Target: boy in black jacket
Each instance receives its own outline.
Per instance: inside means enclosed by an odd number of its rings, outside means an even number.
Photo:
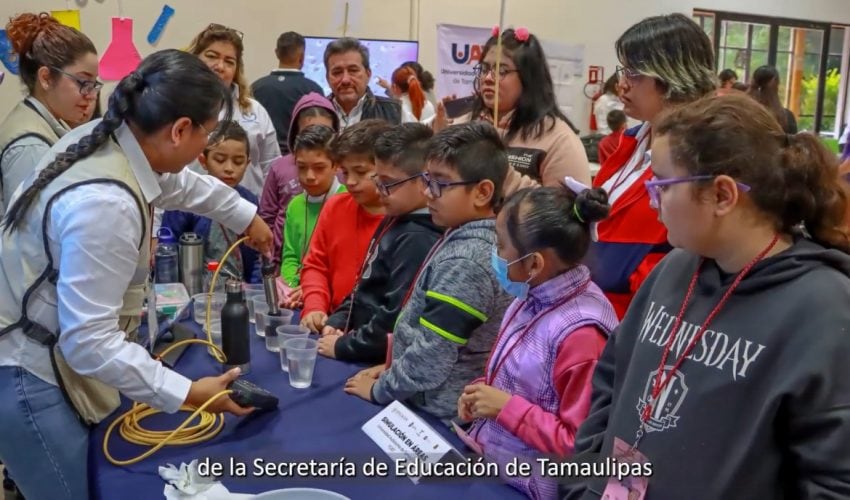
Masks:
[[[442,234],[442,230],[432,222],[421,180],[425,167],[425,157],[427,146],[432,134],[430,127],[417,123],[407,123],[380,134],[375,142],[376,174],[374,179],[386,211],[386,216],[377,229],[371,243],[354,290],[328,319],[319,342],[319,353],[325,356],[347,361],[378,363],[385,360],[387,347],[387,334],[392,331],[406,294],[427,254]]]

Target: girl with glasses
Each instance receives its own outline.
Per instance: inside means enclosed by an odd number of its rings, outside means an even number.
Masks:
[[[475,99],[472,112],[455,120],[454,124],[478,120],[492,123],[498,94],[498,130],[508,148],[509,169],[504,192],[505,198],[521,188],[541,185],[558,187],[565,176],[571,176],[586,184],[590,184],[590,170],[584,147],[576,134],[577,130],[558,107],[551,75],[540,41],[525,28],[508,29],[501,33],[494,27],[494,33],[483,47],[480,62],[476,67],[474,83]],[[433,127],[437,132],[448,125],[444,106],[440,103]],[[496,61],[499,57],[496,48],[500,36],[503,49],[497,75]]]
[[[27,97],[14,108],[0,125],[0,164],[2,191],[0,201],[0,215],[4,211],[3,206],[10,203],[12,195],[20,183],[33,172],[37,164],[54,143],[70,129],[69,123],[79,123],[89,118],[102,83],[98,81],[98,58],[96,49],[88,37],[75,29],[61,24],[54,18],[45,13],[38,14],[26,13],[12,18],[6,26],[7,35],[18,58],[21,81],[27,89]]]
[[[850,442],[850,364],[850,336],[846,335],[850,317],[850,240],[845,223],[847,193],[837,178],[837,159],[811,134],[786,135],[771,113],[746,95],[713,96],[676,110],[655,125],[652,171],[660,218],[675,249],[657,266],[640,288],[616,334],[610,337],[594,374],[591,410],[576,439],[576,451],[652,464],[652,476],[590,480],[586,497],[595,491],[613,496],[628,486],[651,493],[647,498],[844,498],[850,490],[850,449],[836,444]]]

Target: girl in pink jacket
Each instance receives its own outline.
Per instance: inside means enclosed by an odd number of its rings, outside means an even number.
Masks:
[[[487,364],[485,376],[467,386],[458,401],[458,413],[462,421],[473,421],[469,434],[474,442],[466,441],[472,447],[500,465],[503,472],[507,463],[516,458],[532,464],[532,477],[509,477],[507,482],[533,499],[557,498],[557,481],[543,476],[538,458],[547,457],[563,458],[572,454],[576,432],[590,409],[592,374],[607,339],[618,323],[613,308],[600,289],[591,281],[588,268],[581,264],[590,243],[592,224],[606,216],[609,209],[606,193],[602,189],[584,190],[577,195],[561,186],[520,190],[509,199],[497,218],[497,246],[493,252],[493,269],[502,287],[517,298],[505,313],[500,332]]]

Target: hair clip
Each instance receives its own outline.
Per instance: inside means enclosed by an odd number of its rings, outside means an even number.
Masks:
[[[528,41],[530,34],[527,28],[521,27],[514,30],[514,35],[517,41],[524,43]]]
[[[494,37],[499,35],[500,31],[500,29],[499,25],[494,25],[491,31],[491,35]]]

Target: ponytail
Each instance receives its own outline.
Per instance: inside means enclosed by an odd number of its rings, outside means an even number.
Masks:
[[[426,97],[422,85],[417,77],[415,70],[413,68],[402,66],[394,71],[392,77],[392,82],[401,89],[403,93],[407,93],[410,99],[413,114],[417,120],[421,120],[422,111],[426,100]]]
[[[200,59],[184,52],[172,49],[157,52],[145,58],[137,69],[120,81],[109,100],[108,108],[101,122],[94,127],[89,135],[82,137],[77,143],[69,145],[64,152],[57,153],[54,158],[39,174],[32,184],[24,190],[8,210],[3,221],[4,230],[9,233],[19,228],[27,212],[43,189],[77,162],[94,154],[124,122],[131,122],[141,134],[151,134],[183,117],[191,119],[193,124],[200,124],[214,118],[224,109],[222,122],[229,123],[233,110],[229,92],[218,78]],[[186,94],[185,89],[194,89],[191,93]]]
[[[808,132],[784,136],[785,143],[781,155],[781,163],[785,178],[786,189],[782,221],[783,231],[791,232],[801,221],[812,239],[823,245],[850,253],[850,238],[846,228],[847,192],[838,179],[838,163],[835,157],[821,142],[818,138]]]
[[[845,222],[848,205],[848,195],[838,176],[838,161],[813,134],[805,133],[786,135],[770,111],[745,94],[706,97],[668,113],[652,131],[657,137],[668,136],[672,158],[691,175],[728,176],[751,187],[747,195],[764,216],[782,233],[789,234],[796,232],[801,224],[813,240],[824,246],[850,253],[850,239]]]
[[[509,197],[500,212],[504,214],[509,236],[514,247],[522,255],[548,248],[553,249],[564,264],[571,265],[580,263],[584,258],[589,248],[591,240],[591,225],[607,217],[610,207],[606,191],[601,188],[584,189],[577,194],[566,186],[557,187],[527,188],[518,191]]]

